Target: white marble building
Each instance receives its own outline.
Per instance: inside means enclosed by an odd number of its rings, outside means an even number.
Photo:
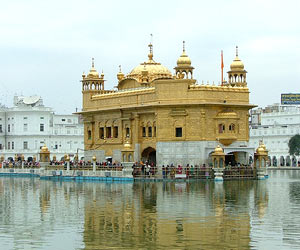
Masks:
[[[78,152],[80,158],[84,156],[83,150],[84,146],[83,141],[83,124],[78,115],[59,115],[55,114],[52,108],[44,106],[41,97],[37,96],[26,97],[20,96],[14,96],[14,106],[10,108],[0,107],[0,155],[4,155],[5,159],[7,159],[16,155],[24,155],[25,159],[35,156],[39,159],[38,153],[44,144],[48,147],[51,153],[51,159],[55,154],[58,161],[66,154],[74,155]]]
[[[271,166],[297,166],[300,161],[300,157],[290,156],[289,151],[288,143],[290,138],[295,135],[300,133],[300,106],[290,105],[286,105],[274,104],[263,109],[260,108],[252,110],[251,114],[250,133],[250,138],[249,145],[257,148],[261,139],[264,143],[269,151],[269,158]]]

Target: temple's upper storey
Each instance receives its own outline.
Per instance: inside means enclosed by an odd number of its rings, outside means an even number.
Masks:
[[[193,79],[193,72],[194,68],[190,58],[187,54],[185,48],[185,42],[183,42],[183,50],[177,61],[176,65],[174,68],[175,71],[173,75],[169,69],[153,59],[153,46],[151,42],[148,46],[149,48],[148,60],[140,64],[131,70],[129,74],[124,74],[121,69],[121,65],[117,76],[118,81],[117,90],[105,90],[104,85],[104,74],[99,75],[94,66],[94,59],[92,62],[92,67],[87,75],[83,74],[82,84],[83,83],[82,89],[84,92],[88,91],[93,96],[104,95],[119,92],[130,91],[135,89],[151,87],[156,87],[157,80],[174,81],[190,80],[188,86],[194,90],[198,89],[203,87],[203,83],[199,86],[196,80]],[[238,49],[236,46],[236,56],[232,63],[228,72],[228,81],[223,80],[219,87],[218,92],[222,89],[226,92],[228,87],[246,88],[248,92],[246,77],[247,72],[244,68],[244,63],[238,58]],[[216,85],[205,84],[205,88],[208,85],[213,87]]]

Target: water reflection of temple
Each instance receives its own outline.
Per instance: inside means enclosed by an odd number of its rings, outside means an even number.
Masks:
[[[101,245],[101,249],[113,247],[136,248],[182,248],[219,249],[223,248],[234,249],[250,249],[250,202],[254,198],[259,212],[267,207],[268,200],[265,189],[261,191],[257,183],[252,181],[219,183],[207,182],[183,183],[136,183],[125,186],[109,185],[105,188],[99,186],[91,188],[90,192],[94,198],[85,202],[84,242],[86,249],[95,249]]]

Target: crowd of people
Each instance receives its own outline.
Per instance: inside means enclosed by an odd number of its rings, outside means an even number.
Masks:
[[[158,171],[158,167],[153,164],[145,163],[146,164],[140,163],[136,163],[132,166],[133,170],[132,173],[134,178],[135,177],[146,177],[144,178],[156,177],[161,174],[163,179],[170,178],[172,179],[177,178],[196,178],[200,177],[209,178],[211,173],[210,172],[210,168],[207,167],[206,164],[202,164],[201,166],[197,165],[191,165],[187,164],[186,166],[178,165],[177,167],[172,164],[168,165],[162,165],[161,170],[162,171]]]
[[[22,161],[14,161],[6,160],[2,162],[2,167],[5,168],[10,168],[8,167],[15,168],[21,168],[22,166]],[[23,161],[23,165],[25,168],[29,168],[38,167],[40,166],[39,162],[27,161]]]

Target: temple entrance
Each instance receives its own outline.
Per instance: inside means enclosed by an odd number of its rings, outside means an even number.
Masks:
[[[156,164],[156,151],[155,149],[151,147],[147,147],[147,148],[143,150],[141,157],[141,158],[144,163],[147,162],[150,164],[153,163],[155,166]]]
[[[235,157],[233,153],[229,153],[225,155],[225,164],[226,166],[229,165],[233,166],[236,165]]]
[[[227,153],[225,156],[225,163],[226,167],[228,165],[234,166],[247,165],[249,164],[249,162],[253,161],[253,157],[251,154],[249,157],[249,153],[242,151],[234,151]]]

